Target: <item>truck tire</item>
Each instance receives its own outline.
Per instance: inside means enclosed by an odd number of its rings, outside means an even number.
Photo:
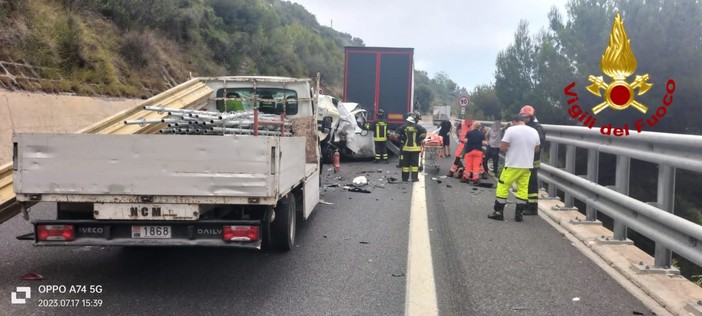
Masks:
[[[268,251],[272,249],[273,245],[271,229],[271,219],[274,211],[272,206],[267,206],[264,210],[264,219],[262,222],[261,230],[262,250]]]
[[[271,228],[271,235],[274,248],[284,251],[289,251],[294,247],[296,230],[296,218],[297,216],[295,195],[291,193],[279,201],[275,208],[275,217],[270,226]]]

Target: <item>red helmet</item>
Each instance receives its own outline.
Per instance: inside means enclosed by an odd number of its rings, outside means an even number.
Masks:
[[[529,105],[526,105],[522,107],[519,113],[521,115],[527,115],[531,117],[533,117],[535,113],[535,111],[533,107]]]

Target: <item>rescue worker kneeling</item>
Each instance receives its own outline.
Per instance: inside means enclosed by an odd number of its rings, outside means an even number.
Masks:
[[[402,177],[402,181],[409,181],[410,173],[411,172],[413,182],[419,181],[418,177],[419,169],[419,160],[423,142],[426,136],[426,129],[416,123],[415,118],[410,116],[406,119],[407,123],[398,128],[397,133],[402,144],[402,161],[401,159]]]

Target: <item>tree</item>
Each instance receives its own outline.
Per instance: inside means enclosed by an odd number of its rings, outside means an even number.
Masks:
[[[489,85],[480,85],[476,86],[470,94],[474,106],[481,110],[487,119],[494,119],[501,118],[501,106],[498,99],[496,94],[495,87],[491,84]]]
[[[500,103],[503,107],[503,114],[507,115],[516,113],[523,105],[534,101],[531,101],[536,94],[534,91],[535,86],[533,56],[535,50],[528,32],[528,23],[522,20],[514,36],[514,42],[498,54],[496,63],[497,69],[495,75],[495,85],[496,95]]]

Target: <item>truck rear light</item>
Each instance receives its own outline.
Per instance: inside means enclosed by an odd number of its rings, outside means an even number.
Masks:
[[[222,238],[226,241],[255,241],[259,240],[259,226],[223,226],[223,233]]]
[[[75,231],[73,225],[37,225],[37,235],[39,241],[71,241],[75,239]]]

